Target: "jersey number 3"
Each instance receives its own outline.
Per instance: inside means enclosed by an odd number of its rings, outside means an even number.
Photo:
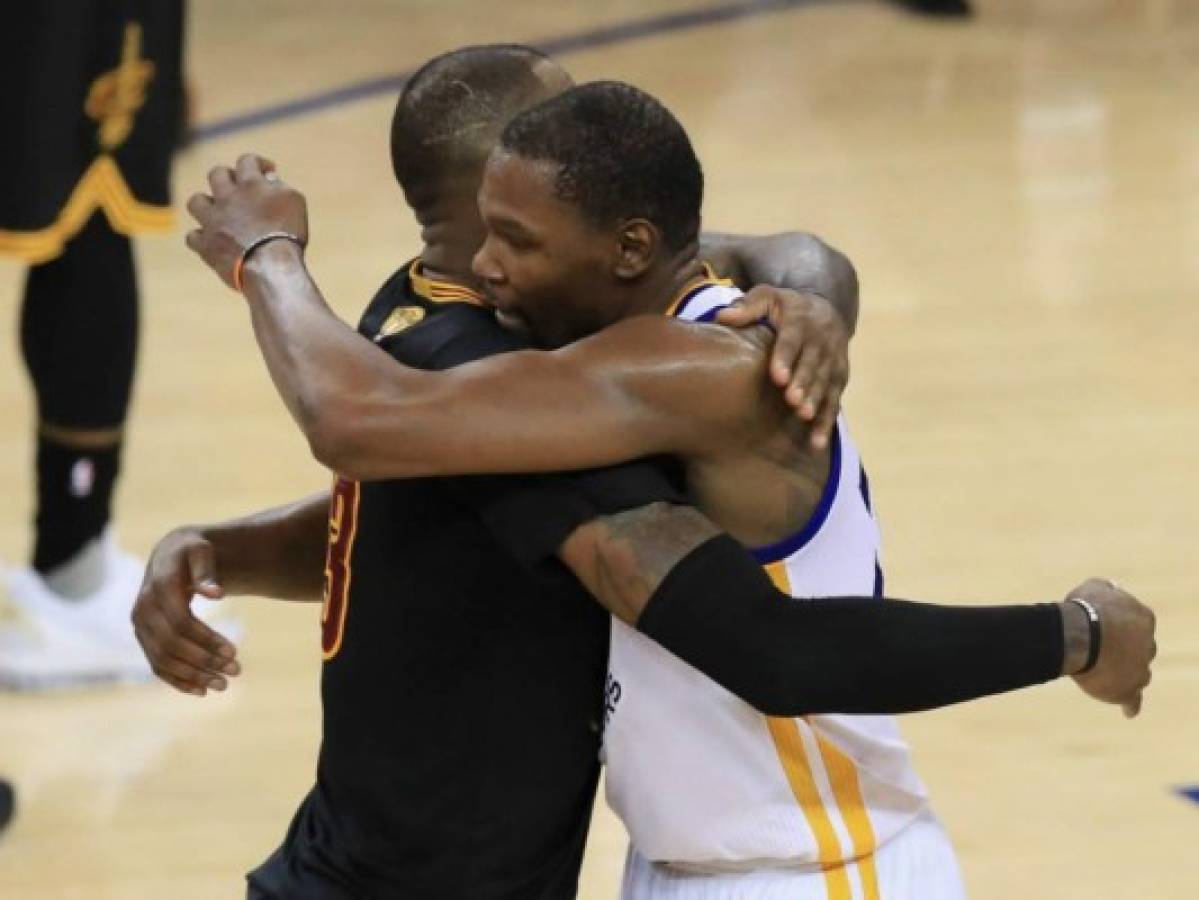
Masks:
[[[360,492],[360,483],[338,478],[333,487],[330,503],[328,544],[324,575],[322,622],[322,648],[324,660],[329,660],[336,656],[342,644],[348,608],[351,579],[351,558],[357,527]]]

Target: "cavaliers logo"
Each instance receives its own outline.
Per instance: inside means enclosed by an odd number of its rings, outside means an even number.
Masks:
[[[399,306],[390,313],[374,338],[376,343],[395,335],[421,322],[427,314],[423,308],[416,306]]]
[[[101,146],[106,150],[113,150],[122,145],[132,131],[135,115],[145,102],[146,87],[154,75],[154,64],[141,58],[142,30],[138,23],[130,23],[126,25],[121,59],[118,66],[96,79],[89,91],[84,108],[88,116],[100,123],[99,135]]]

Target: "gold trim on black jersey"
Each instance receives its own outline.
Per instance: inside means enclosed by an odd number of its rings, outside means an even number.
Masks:
[[[116,67],[102,74],[93,81],[84,105],[84,113],[97,122],[99,141],[103,151],[82,174],[54,222],[45,228],[32,231],[0,230],[0,254],[11,255],[34,265],[52,260],[61,254],[66,243],[81,230],[97,209],[103,210],[113,230],[124,235],[172,230],[175,216],[170,208],[143,203],[134,196],[110,152],[120,147],[132,131],[137,113],[145,103],[146,87],[155,75],[154,63],[141,57],[142,27],[138,22],[128,22],[125,27],[121,58]]]
[[[409,273],[413,290],[418,296],[435,303],[452,302],[463,302],[480,306],[491,306],[482,294],[466,286],[452,282],[431,278],[423,274],[423,262],[418,258],[411,265]]]
[[[143,204],[131,192],[115,160],[106,153],[96,158],[77,183],[57,219],[51,226],[35,231],[13,231],[0,229],[0,254],[12,255],[32,265],[49,261],[60,255],[66,243],[78,233],[98,209],[104,212],[113,230],[124,235],[170,231],[174,226],[174,214],[172,208]]]

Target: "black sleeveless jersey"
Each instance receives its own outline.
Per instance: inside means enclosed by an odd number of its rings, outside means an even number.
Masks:
[[[300,898],[573,898],[598,775],[599,728],[609,629],[608,615],[553,558],[559,544],[579,525],[598,516],[658,501],[685,502],[677,474],[666,461],[645,461],[603,470],[566,475],[412,479],[364,483],[338,480],[333,494],[322,628],[324,729],[316,786],[300,807],[283,847],[250,878],[253,896]],[[417,262],[401,269],[382,288],[363,316],[359,331],[401,362],[424,369],[441,369],[522,346],[468,290],[423,278]]]

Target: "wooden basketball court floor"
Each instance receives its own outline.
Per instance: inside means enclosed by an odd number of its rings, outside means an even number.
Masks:
[[[664,33],[610,32],[608,45],[562,56],[578,78],[618,77],[651,89],[675,109],[693,136],[708,173],[707,226],[739,232],[810,228],[850,253],[861,273],[863,313],[847,410],[871,471],[884,528],[891,594],[973,602],[1055,599],[1093,572],[1126,583],[1159,611],[1161,652],[1143,716],[1130,722],[1063,683],[902,721],[976,898],[1191,898],[1199,896],[1199,809],[1177,790],[1199,781],[1199,623],[1192,566],[1198,547],[1199,360],[1199,252],[1199,6],[1183,0],[979,0],[979,18],[966,25],[933,24],[866,0],[754,10],[755,15],[679,19]],[[0,772],[16,779],[21,816],[0,843],[0,898],[219,898],[240,896],[242,873],[274,848],[313,774],[318,722],[316,608],[234,600],[247,625],[243,677],[227,695],[200,701],[157,687],[38,697],[0,696]],[[123,543],[142,554],[172,525],[226,517],[292,498],[327,483],[272,393],[240,303],[183,249],[182,226],[174,236],[140,243],[145,302],[141,367],[118,520]],[[405,69],[452,45],[502,39],[534,42],[706,7],[681,0],[491,4],[479,0],[310,2],[210,0],[193,5],[189,52],[204,123]],[[387,165],[390,92],[200,142],[177,166],[178,197],[199,186],[208,167],[249,149],[269,154],[311,199],[313,268],[341,313],[350,318],[417,242]],[[31,409],[20,365],[11,357],[0,378],[1,555],[17,561],[27,553]],[[625,842],[618,822],[599,809],[583,879],[583,898],[613,898]],[[13,347],[20,270],[0,268],[0,294],[14,299],[1,338]]]

